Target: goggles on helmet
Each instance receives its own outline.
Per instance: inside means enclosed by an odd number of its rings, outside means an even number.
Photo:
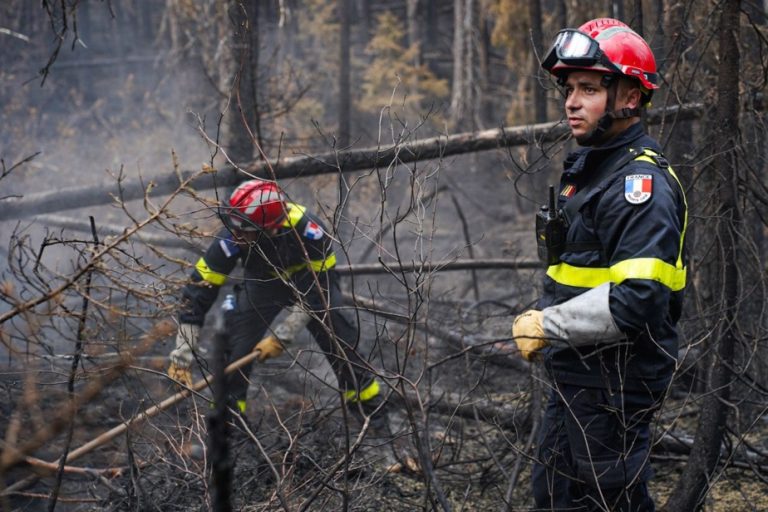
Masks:
[[[263,231],[263,228],[241,213],[238,209],[233,207],[228,202],[223,205],[218,207],[217,212],[220,219],[229,232],[240,231]]]
[[[242,230],[244,225],[248,227],[248,220],[242,217],[237,210],[233,208],[228,204],[225,204],[217,208],[217,213],[221,221],[230,232]]]
[[[575,29],[564,29],[559,32],[552,47],[542,62],[542,68],[551,72],[558,62],[562,62],[562,65],[583,68],[590,68],[598,64],[613,72],[622,73],[621,69],[612,62],[604,53],[595,39]]]

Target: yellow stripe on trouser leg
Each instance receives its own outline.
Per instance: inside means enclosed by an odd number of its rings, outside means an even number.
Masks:
[[[365,402],[375,397],[379,394],[380,388],[378,381],[375,378],[371,383],[358,393],[358,392],[354,390],[346,391],[344,394],[344,400],[350,403],[361,402]]]

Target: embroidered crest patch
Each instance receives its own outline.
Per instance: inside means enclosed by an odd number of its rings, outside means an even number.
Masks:
[[[318,240],[322,238],[324,233],[322,228],[317,224],[311,221],[310,220],[307,224],[303,234],[307,238],[311,240]]]
[[[625,199],[632,204],[641,204],[649,200],[652,195],[652,175],[630,175],[625,177]]]

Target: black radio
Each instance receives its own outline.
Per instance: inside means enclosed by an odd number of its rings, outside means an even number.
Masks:
[[[560,262],[560,257],[564,250],[566,240],[567,228],[568,227],[564,216],[557,208],[554,186],[549,186],[549,204],[541,206],[536,216],[536,227],[537,251],[539,259],[548,266],[556,264]]]

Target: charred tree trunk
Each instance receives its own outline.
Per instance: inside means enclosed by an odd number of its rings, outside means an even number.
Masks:
[[[657,91],[654,101],[663,101],[667,105],[673,105],[684,100],[690,93],[688,89],[680,89],[679,84],[687,79],[684,52],[689,56],[695,50],[692,45],[693,36],[685,6],[675,2],[668,2],[669,5],[658,25],[664,25],[665,29],[659,27],[657,32],[665,34],[662,50],[656,53],[658,70],[664,78],[665,85],[661,92]],[[701,173],[701,166],[696,164],[693,156],[696,152],[694,145],[694,123],[687,121],[679,121],[671,115],[658,138],[662,143],[666,155],[685,189],[690,219],[699,211],[699,203],[694,185],[697,173]],[[689,280],[687,285],[684,318],[697,318],[697,301],[693,299],[699,296],[697,275],[699,271],[699,263],[693,258],[688,259]],[[697,228],[694,222],[688,229],[685,236],[689,254],[695,254],[697,245]],[[683,323],[679,326],[681,334],[681,345],[688,346],[691,340],[696,338],[694,331],[701,329],[700,324],[690,329]],[[698,382],[693,382],[691,388],[695,389],[703,386]],[[699,364],[693,362],[693,366],[701,368]]]
[[[612,17],[623,21],[625,16],[623,0],[610,0],[609,5],[609,9]]]
[[[761,188],[761,184],[766,182],[766,152],[762,150],[745,152],[745,168],[751,170],[745,173],[745,179],[750,196],[745,207],[745,225],[750,226],[749,241],[751,247],[744,251],[743,267],[748,274],[745,282],[754,283],[750,288],[750,296],[745,305],[745,317],[749,319],[748,330],[753,340],[761,340],[761,332],[768,331],[768,318],[764,311],[767,293],[761,277],[766,259],[766,233],[765,210],[759,206],[762,202],[753,191]],[[744,132],[754,139],[746,142],[755,148],[766,148],[768,136],[765,130],[767,116],[756,107],[765,101],[763,95],[763,78],[757,78],[761,71],[761,66],[754,64],[762,62],[763,45],[758,34],[763,33],[768,27],[768,17],[764,5],[746,4],[743,8],[758,30],[744,31],[746,39],[743,44],[746,54],[743,60],[745,69],[742,73],[745,82],[749,85],[746,92],[749,96],[745,102],[745,113],[742,117]],[[768,345],[753,342],[752,346],[744,347],[747,353],[739,355],[742,366],[750,364],[753,369],[754,380],[761,389],[768,389]],[[744,420],[748,421],[759,411],[753,410],[751,414],[744,414]],[[746,390],[743,396],[749,396],[752,390]]]
[[[258,3],[235,0],[230,4],[229,13],[233,28],[232,43],[233,87],[229,110],[225,115],[225,147],[231,160],[237,163],[252,161],[254,154],[254,139],[261,147],[257,81],[259,64],[258,15]]]
[[[351,123],[350,52],[350,18],[351,0],[338,0],[337,5],[340,23],[340,40],[339,57],[340,61],[338,105],[339,109],[337,149],[346,150],[350,145]],[[342,244],[345,242],[349,231],[344,223],[346,205],[349,191],[349,187],[346,181],[343,167],[345,162],[340,159],[338,178],[338,189],[339,199],[335,214],[335,220],[336,232]]]
[[[631,23],[627,23],[641,36],[644,37],[643,11],[642,0],[635,0]]]
[[[546,105],[546,90],[538,84],[538,78],[541,70],[538,59],[532,59],[531,82],[532,92],[534,100],[534,123],[541,123],[546,122],[547,118]],[[535,51],[540,52],[546,51],[543,41],[541,0],[531,0],[529,4],[529,18],[531,34],[531,42]]]
[[[339,54],[340,62],[338,103],[339,107],[338,120],[338,141],[337,148],[346,149],[350,142],[351,118],[350,62],[350,18],[351,0],[338,0],[338,4],[340,25],[340,43]]]
[[[459,127],[472,117],[472,83],[473,65],[471,37],[472,33],[474,6],[474,0],[454,0],[453,76],[451,104],[451,120],[454,127]]]
[[[420,0],[407,0],[406,6],[407,12],[407,23],[408,45],[409,47],[416,46],[418,50],[415,55],[414,66],[419,67],[422,61],[421,55],[422,47],[419,35],[418,21],[417,18],[419,8]]]
[[[737,245],[742,237],[740,233],[743,229],[738,208],[736,184],[738,119],[739,67],[740,61],[738,42],[741,0],[726,0],[723,4],[719,32],[719,46],[720,64],[717,87],[718,103],[717,111],[716,152],[714,156],[715,168],[720,178],[718,196],[720,204],[717,234],[721,245],[718,260],[722,272],[721,307],[722,316],[720,320],[716,357],[711,359],[712,365],[709,387],[710,391],[704,399],[697,429],[696,441],[683,474],[666,505],[667,510],[695,510],[700,509],[709,490],[708,486],[720,456],[720,447],[724,437],[728,415],[727,402],[729,400],[735,347],[738,342],[737,323],[739,296]]]
[[[228,295],[216,318],[214,338],[213,386],[214,408],[212,413],[208,417],[208,442],[210,454],[212,493],[212,509],[217,512],[228,512],[232,510],[231,497],[231,483],[233,472],[232,459],[229,452],[229,403],[225,377],[226,361],[229,357],[226,351],[229,341],[229,335],[225,326],[225,317],[234,307],[234,296]]]
[[[478,127],[485,127],[487,120],[493,122],[495,113],[494,104],[489,93],[491,66],[490,60],[492,45],[491,39],[492,21],[487,11],[487,7],[483,6],[480,11],[478,22],[478,70],[479,74],[478,79]]]

